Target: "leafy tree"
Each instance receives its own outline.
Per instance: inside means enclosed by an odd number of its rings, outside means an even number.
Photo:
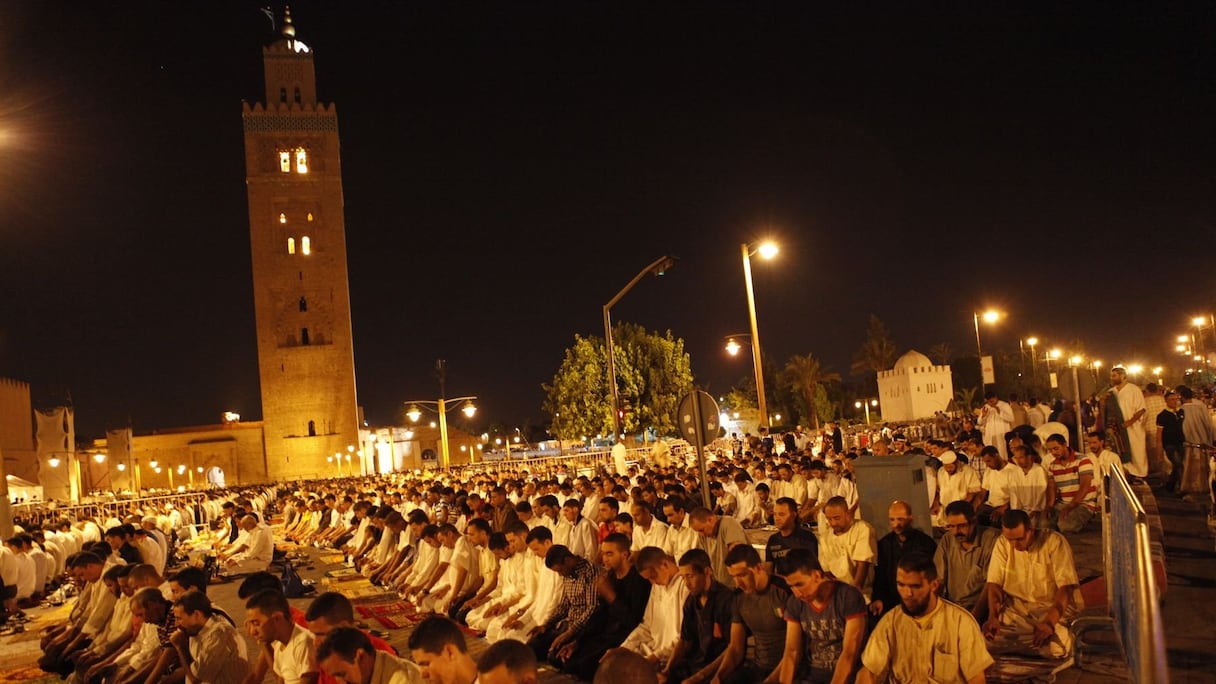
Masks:
[[[802,399],[806,414],[814,419],[814,428],[819,429],[819,413],[816,406],[816,395],[819,388],[823,383],[841,381],[838,373],[824,371],[820,361],[809,353],[804,356],[794,355],[787,361],[781,377],[782,385]]]
[[[896,360],[897,348],[885,326],[876,315],[870,314],[866,340],[855,354],[851,369],[852,374],[860,376],[866,376],[867,380],[875,379],[878,372],[890,369]]]
[[[622,426],[625,433],[633,433],[644,427],[654,428],[661,436],[675,431],[675,415],[678,402],[692,387],[691,363],[682,340],[673,337],[670,331],[661,335],[632,324],[614,326],[614,358],[620,407],[625,411]],[[612,433],[614,428],[611,410],[611,394],[607,379],[606,347],[602,338],[576,336],[574,345],[566,350],[564,359],[551,384],[543,385],[547,396],[542,409],[552,418],[552,433],[560,439],[577,439],[583,436]]]

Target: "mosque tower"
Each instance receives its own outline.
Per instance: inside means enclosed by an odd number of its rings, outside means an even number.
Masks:
[[[326,460],[359,444],[357,405],[337,118],[335,105],[318,102],[312,49],[298,40],[288,8],[277,40],[264,48],[265,103],[242,104],[255,309],[265,452],[269,479],[278,481],[336,475],[338,465]],[[351,461],[358,468],[358,454]]]

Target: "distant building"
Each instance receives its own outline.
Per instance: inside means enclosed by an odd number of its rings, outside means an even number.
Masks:
[[[268,475],[271,481],[331,475],[335,468],[326,460],[359,443],[359,411],[357,406],[337,118],[334,105],[318,102],[312,49],[295,38],[295,28],[287,12],[279,39],[264,48],[265,103],[243,104],[247,184],[264,443]]]
[[[937,411],[946,411],[953,396],[952,373],[949,365],[934,365],[928,357],[914,350],[910,350],[896,361],[892,370],[878,372],[878,384],[881,415],[885,421],[894,422],[906,421],[933,417]]]
[[[38,482],[39,471],[34,440],[34,427],[29,385],[21,381],[0,377],[0,458],[3,458],[3,471],[8,475],[28,481]]]

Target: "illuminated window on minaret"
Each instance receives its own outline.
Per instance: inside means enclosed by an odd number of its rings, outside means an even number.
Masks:
[[[295,149],[296,169],[298,173],[304,174],[308,172],[308,162],[307,153],[305,149],[301,147]]]
[[[286,213],[280,213],[279,217],[279,221],[281,224],[285,224],[287,222],[287,218],[285,214]]]
[[[281,172],[288,173],[291,171],[291,153],[285,150],[279,152],[279,159]]]
[[[311,252],[311,242],[309,236],[304,236],[301,240],[301,251],[303,255],[309,255]]]
[[[294,255],[296,252],[296,245],[294,236],[287,239],[287,250],[289,255]]]

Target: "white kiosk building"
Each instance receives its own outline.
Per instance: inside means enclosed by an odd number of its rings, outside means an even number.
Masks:
[[[910,350],[896,361],[892,370],[879,372],[877,378],[882,419],[889,422],[901,422],[933,417],[937,411],[946,411],[953,396],[952,372],[949,365],[934,365],[928,357],[914,350]]]

